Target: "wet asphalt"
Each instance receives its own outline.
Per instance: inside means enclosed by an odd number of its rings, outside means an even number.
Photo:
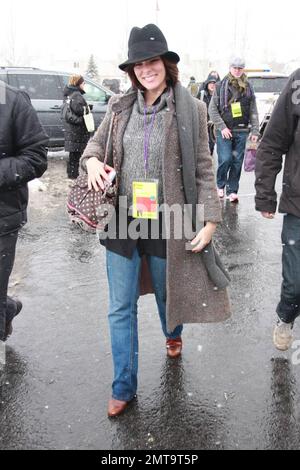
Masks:
[[[14,332],[7,344],[7,363],[0,377],[0,449],[93,449],[130,450],[139,449],[168,450],[235,449],[298,449],[300,445],[300,321],[295,327],[295,349],[287,353],[276,352],[272,343],[272,332],[281,284],[281,234],[282,214],[273,221],[264,220],[254,209],[254,174],[244,174],[241,182],[240,205],[223,202],[224,220],[218,231],[217,244],[232,277],[231,294],[233,317],[222,325],[185,325],[183,337],[184,347],[182,358],[177,361],[166,359],[164,340],[161,331],[154,298],[150,296],[140,299],[139,320],[140,353],[138,397],[120,418],[109,420],[106,415],[107,403],[111,391],[112,365],[107,319],[108,293],[105,269],[105,252],[95,237],[70,226],[64,209],[69,182],[65,176],[66,161],[61,153],[51,155],[49,169],[42,179],[46,191],[31,191],[29,222],[20,235],[15,266],[10,283],[10,293],[22,300],[24,308],[14,323]]]

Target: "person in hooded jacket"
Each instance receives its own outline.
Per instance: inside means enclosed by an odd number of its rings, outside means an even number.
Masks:
[[[74,116],[72,121],[64,119],[65,133],[65,151],[69,153],[69,158],[67,166],[67,174],[70,179],[76,179],[79,174],[79,161],[89,139],[90,135],[85,125],[83,116],[88,108],[88,105],[83,95],[85,94],[84,87],[85,84],[84,79],[81,75],[74,75],[70,77],[68,86],[65,87],[64,92],[64,101],[65,103],[68,99],[70,103],[70,109]]]
[[[28,221],[26,212],[28,201],[28,192],[27,183],[43,174],[47,168],[47,151],[48,137],[45,133],[31,104],[30,99],[26,93],[11,87],[0,81],[0,146],[1,150],[0,157],[0,343],[4,343],[12,332],[12,324],[14,317],[21,311],[22,303],[7,296],[9,279],[13,268],[19,229]]]
[[[209,75],[203,86],[203,88],[198,94],[197,98],[204,102],[206,104],[207,108],[208,133],[209,137],[209,146],[211,155],[213,155],[215,144],[216,143],[214,123],[211,121],[209,119],[208,109],[213,95],[215,90],[217,79],[215,74]]]
[[[220,82],[221,80],[220,76],[218,72],[214,70],[213,70],[209,72],[208,77],[213,77],[216,79],[216,83]],[[207,80],[200,84],[198,92],[196,98],[199,99],[200,99],[201,95],[201,93],[205,88],[207,84]]]

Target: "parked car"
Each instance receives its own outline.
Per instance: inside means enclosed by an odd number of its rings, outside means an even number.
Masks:
[[[119,94],[121,93],[120,84],[120,79],[104,79],[102,82],[103,86],[104,86],[112,91],[117,94]]]
[[[261,136],[262,135],[270,118],[272,111],[277,100],[281,92],[287,83],[289,78],[287,75],[278,73],[266,72],[251,72],[247,73],[248,78],[254,89],[257,100],[258,111],[259,115],[260,129]]]
[[[68,84],[69,78],[72,74],[63,72],[49,71],[27,67],[23,68],[0,67],[0,79],[10,85],[27,92],[32,100],[32,104],[37,112],[41,123],[50,138],[50,147],[64,147],[64,140],[63,123],[61,119],[61,108],[63,101],[63,93],[64,87]],[[110,90],[94,82],[85,76],[85,89],[86,93],[85,98],[87,102],[93,106],[93,114],[96,127],[98,127],[106,112],[108,102],[110,98],[114,93]]]

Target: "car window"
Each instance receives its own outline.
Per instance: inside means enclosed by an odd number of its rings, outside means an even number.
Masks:
[[[61,91],[58,86],[58,81],[55,75],[29,74],[16,74],[14,77],[16,85],[19,89],[26,91],[29,95],[31,99],[56,100],[61,100]]]
[[[105,103],[106,101],[106,95],[105,91],[87,82],[85,82],[85,93],[86,91],[85,99],[88,101],[102,102]]]
[[[264,77],[249,77],[249,80],[252,85],[256,93],[280,93],[288,82],[288,77],[277,77],[273,78],[269,77],[270,78]]]
[[[6,73],[2,74],[0,72],[0,81],[6,82],[7,84],[7,74]]]

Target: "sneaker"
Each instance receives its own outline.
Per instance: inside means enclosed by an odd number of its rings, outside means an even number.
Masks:
[[[220,199],[224,198],[225,192],[224,194],[224,189],[219,189],[218,187],[218,195]]]
[[[274,330],[273,337],[273,341],[276,348],[281,351],[286,351],[292,346],[293,340],[293,336],[292,331],[293,327],[293,323],[285,323],[280,320],[278,320],[277,324]]]
[[[238,195],[235,193],[231,193],[228,197],[229,201],[232,203],[238,203],[239,201]]]

